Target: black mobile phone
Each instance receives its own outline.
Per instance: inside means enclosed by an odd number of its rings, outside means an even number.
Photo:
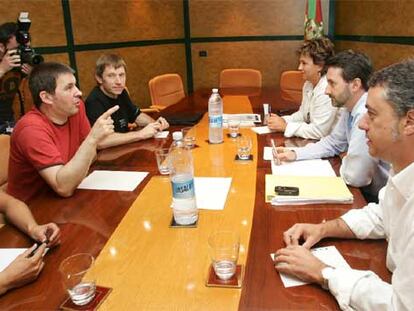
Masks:
[[[275,186],[275,192],[277,195],[294,196],[298,196],[299,194],[299,189],[298,187],[286,186]]]

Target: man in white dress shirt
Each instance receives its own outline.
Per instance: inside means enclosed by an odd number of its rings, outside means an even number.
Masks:
[[[287,247],[276,252],[276,269],[282,272],[291,274],[307,281],[318,283],[328,289],[336,298],[342,310],[414,310],[414,296],[412,287],[414,283],[414,186],[412,178],[414,174],[414,60],[409,60],[385,68],[374,74],[371,80],[366,107],[368,111],[361,120],[359,127],[365,131],[370,154],[375,157],[379,157],[392,164],[392,173],[385,187],[381,190],[379,204],[370,203],[362,209],[353,209],[337,219],[318,224],[296,224],[286,231],[283,237]],[[365,271],[348,268],[335,268],[327,266],[312,255],[308,249],[325,237],[369,239],[385,238],[388,242],[386,266],[393,273],[391,284],[384,282],[373,271]],[[298,245],[301,238],[305,240],[302,246]]]
[[[307,145],[294,151],[278,147],[277,157],[283,161],[289,161],[331,157],[346,151],[346,156],[343,157],[340,172],[341,176],[347,184],[356,187],[364,187],[362,190],[368,201],[377,201],[378,191],[385,185],[388,175],[389,165],[369,155],[364,132],[358,128],[358,123],[366,111],[365,105],[367,96],[368,80],[372,72],[372,67],[369,58],[364,54],[351,51],[344,51],[329,59],[326,64],[328,85],[325,92],[332,98],[332,105],[339,107],[345,107],[338,122],[330,134],[316,143]]]

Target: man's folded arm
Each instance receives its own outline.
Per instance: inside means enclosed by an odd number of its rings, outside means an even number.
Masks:
[[[88,172],[90,166],[96,155],[97,144],[91,137],[87,137],[83,142],[75,154],[70,161],[63,165],[56,165],[40,170],[39,173],[46,182],[51,186],[53,190],[61,196],[66,197],[71,196]]]

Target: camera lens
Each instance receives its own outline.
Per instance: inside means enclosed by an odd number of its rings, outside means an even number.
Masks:
[[[43,56],[39,54],[33,54],[31,60],[31,64],[33,65],[37,65],[43,62],[44,60]]]

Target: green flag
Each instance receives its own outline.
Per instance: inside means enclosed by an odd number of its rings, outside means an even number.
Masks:
[[[324,35],[323,30],[323,20],[322,13],[321,0],[306,0],[305,18],[304,27],[304,32],[305,40],[310,40],[316,38],[322,37]]]

